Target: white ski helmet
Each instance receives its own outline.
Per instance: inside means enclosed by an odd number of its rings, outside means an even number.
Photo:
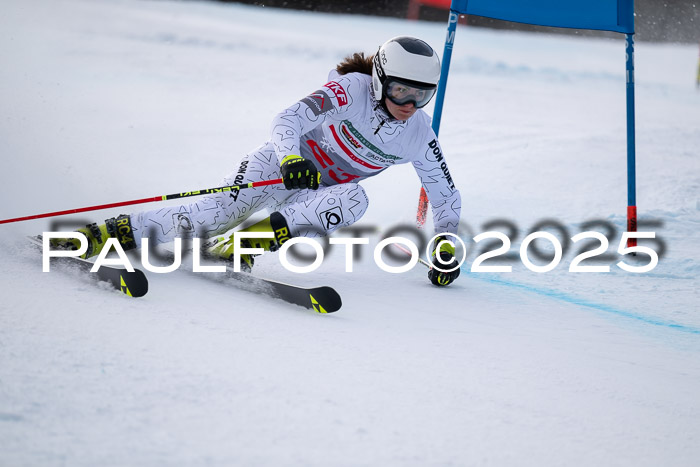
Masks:
[[[417,108],[424,107],[432,98],[436,91],[441,69],[440,61],[434,50],[425,41],[409,36],[397,36],[382,44],[374,57],[372,74],[374,98],[385,105],[384,98],[388,98],[397,105],[403,105],[412,101]]]

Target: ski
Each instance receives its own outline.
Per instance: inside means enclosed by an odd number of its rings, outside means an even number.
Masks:
[[[338,292],[333,288],[329,286],[307,287],[289,284],[274,280],[257,276],[249,272],[235,272],[231,262],[215,258],[199,258],[203,265],[225,266],[225,272],[216,272],[196,273],[188,269],[187,272],[199,277],[235,287],[245,291],[265,296],[303,307],[318,313],[326,314],[338,311],[342,305],[342,300]],[[174,253],[171,245],[161,245],[161,254],[165,254],[166,260],[172,260]]]
[[[227,276],[242,283],[245,289],[258,293],[268,295],[275,298],[313,310],[319,313],[331,313],[339,310],[343,304],[340,296],[336,290],[329,286],[310,287],[306,287],[288,284],[252,275],[250,273],[234,272],[232,267],[227,266]]]
[[[124,268],[103,265],[95,273],[91,273],[98,281],[105,282],[109,284],[115,289],[130,297],[143,297],[148,291],[148,279],[141,270],[135,269],[132,273]],[[89,273],[94,264],[90,261],[76,257],[56,257],[51,259],[58,264],[68,265],[82,272]],[[30,242],[41,250],[43,247],[43,242],[40,236],[29,237]]]

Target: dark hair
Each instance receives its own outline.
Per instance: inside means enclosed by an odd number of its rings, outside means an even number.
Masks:
[[[339,74],[343,75],[354,72],[364,73],[362,74],[372,75],[373,62],[374,54],[366,58],[363,52],[358,52],[346,57],[342,62],[337,65],[336,70]]]

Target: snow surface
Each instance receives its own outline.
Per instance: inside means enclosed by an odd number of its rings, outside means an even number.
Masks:
[[[442,144],[463,199],[464,238],[468,240],[497,219],[510,221],[518,230],[511,252],[540,219],[556,219],[572,237],[594,219],[613,225],[611,273],[568,273],[575,251],[572,246],[554,271],[536,274],[514,260],[512,273],[469,273],[478,248],[471,242],[462,278],[446,289],[431,286],[421,265],[399,276],[382,272],[371,259],[372,248],[392,226],[413,223],[419,185],[411,167],[398,167],[364,183],[372,203],[361,225],[378,229],[350,274],[344,271],[344,256],[334,249],[318,271],[301,276],[282,269],[275,254],[260,257],[255,273],[291,282],[336,287],[345,302],[340,312],[325,316],[216,283],[183,270],[163,275],[149,274],[151,290],[143,299],[131,299],[67,272],[42,273],[40,256],[25,245],[24,236],[56,228],[48,219],[0,226],[7,246],[0,251],[0,466],[322,465],[571,465],[692,466],[700,459],[700,185],[700,94],[695,90],[696,47],[637,43],[636,55],[638,207],[643,218],[667,248],[655,270],[640,275],[619,270],[616,250],[625,221],[626,185],[624,41],[484,30],[459,26],[441,131]],[[116,0],[3,0],[0,17],[0,219],[216,186],[244,154],[265,140],[273,114],[324,84],[328,69],[354,50],[371,53],[387,38],[406,33],[424,38],[441,52],[446,25],[195,2]],[[62,222],[100,221],[124,209],[63,218]]]

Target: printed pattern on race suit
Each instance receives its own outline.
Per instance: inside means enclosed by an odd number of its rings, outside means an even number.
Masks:
[[[351,73],[341,76],[334,69],[329,75],[329,82],[277,115],[273,121],[271,140],[280,161],[289,154],[299,155],[314,162],[322,176],[322,183],[327,186],[353,184],[379,173],[396,164],[412,163],[431,203],[435,232],[457,232],[461,208],[461,198],[451,176],[439,143],[431,127],[430,117],[420,109],[406,121],[397,120],[389,116],[373,96],[371,76],[359,73]]]
[[[399,121],[389,117],[371,94],[371,76],[356,73],[341,76],[331,71],[330,81],[319,90],[300,100],[274,118],[271,141],[248,154],[241,162],[238,169],[225,178],[222,186],[280,178],[279,161],[288,154],[298,154],[314,162],[322,175],[322,185],[317,191],[307,190],[287,191],[281,184],[203,196],[192,203],[133,214],[131,218],[137,244],[141,247],[141,238],[147,236],[157,243],[170,242],[176,237],[192,237],[207,238],[225,233],[247,219],[251,214],[265,208],[280,211],[287,221],[293,236],[320,236],[356,222],[366,211],[368,202],[365,192],[357,183],[396,164],[412,163],[425,189],[432,207],[435,233],[457,232],[461,206],[459,191],[455,187],[436,136],[430,126],[430,118],[420,109],[408,121]]]
[[[208,238],[226,233],[246,220],[250,215],[263,209],[279,209],[286,218],[293,236],[314,236],[325,235],[339,228],[352,224],[363,215],[367,208],[367,198],[363,189],[354,183],[338,187],[321,187],[317,191],[307,190],[288,191],[280,184],[218,193],[201,197],[191,203],[132,214],[131,220],[138,248],[143,237],[148,237],[152,243],[167,243],[176,238]],[[281,174],[273,145],[268,142],[245,156],[237,169],[224,179],[221,186],[227,186],[280,178]]]
[[[364,214],[368,206],[368,198],[363,188],[355,183],[346,183],[341,185],[327,186],[322,186],[316,191],[305,189],[293,193],[278,209],[287,221],[292,236],[316,237],[323,237],[342,227],[351,225],[358,221]]]

